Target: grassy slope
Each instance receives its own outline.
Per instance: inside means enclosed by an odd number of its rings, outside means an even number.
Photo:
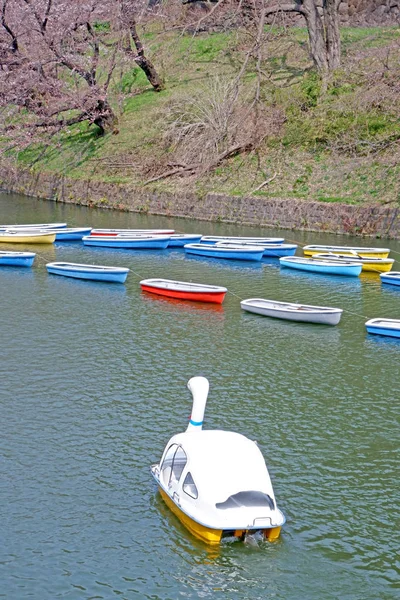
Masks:
[[[306,30],[294,29],[287,34],[272,42],[267,50],[264,67],[270,74],[271,81],[262,92],[265,104],[281,108],[287,118],[279,134],[268,139],[257,156],[253,154],[233,158],[213,172],[196,180],[166,179],[153,184],[151,189],[166,190],[192,189],[201,194],[211,191],[232,194],[245,194],[276,173],[275,179],[256,195],[267,197],[286,197],[333,202],[340,201],[351,203],[400,201],[400,160],[393,153],[393,147],[385,152],[370,154],[365,151],[365,145],[355,146],[349,151],[334,151],[336,143],[346,145],[348,139],[359,139],[373,142],[400,131],[399,121],[386,110],[357,108],[356,98],[360,91],[357,75],[345,68],[352,57],[365,54],[365,61],[374,60],[374,54],[400,38],[400,29],[344,29],[342,33],[344,66],[324,98],[320,99],[318,79],[312,73],[306,46]],[[63,172],[74,178],[88,178],[119,183],[129,182],[139,185],[146,179],[146,166],[156,159],[164,160],[168,151],[163,143],[163,131],[166,111],[171,102],[185,102],[185,98],[214,76],[234,77],[240,61],[240,41],[236,32],[226,34],[159,37],[155,34],[147,34],[146,43],[158,68],[166,80],[166,90],[158,94],[151,91],[141,71],[137,69],[125,74],[116,91],[123,93],[119,135],[97,139],[94,130],[83,125],[72,128],[35,163],[34,169]],[[38,156],[38,148],[33,148],[18,155],[21,164],[30,165]],[[246,77],[246,85],[251,87],[254,76],[250,71]]]

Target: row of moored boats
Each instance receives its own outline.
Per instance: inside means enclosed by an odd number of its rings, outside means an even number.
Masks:
[[[281,267],[332,275],[359,276],[362,270],[379,273],[382,282],[400,287],[400,272],[390,272],[395,261],[389,257],[390,249],[337,246],[323,246],[311,245],[303,247],[304,257],[293,256],[298,248],[296,244],[285,244],[282,238],[204,236],[193,234],[176,234],[174,230],[163,229],[151,230],[68,228],[66,223],[0,226],[0,242],[11,243],[53,243],[57,241],[82,241],[86,245],[114,248],[141,249],[165,249],[169,247],[183,247],[186,253],[211,258],[220,258],[238,260],[261,260],[264,256],[279,258]],[[265,316],[300,322],[338,325],[343,309],[277,301],[260,298],[252,298],[241,301],[242,310]],[[141,280],[142,291],[175,299],[222,304],[227,291],[224,287],[158,278]],[[45,265],[49,273],[74,278],[109,282],[125,283],[130,268],[60,262],[54,262]],[[366,324],[367,332],[400,337],[400,319],[371,319]],[[34,252],[20,252],[0,251],[0,265],[32,267],[35,256]]]

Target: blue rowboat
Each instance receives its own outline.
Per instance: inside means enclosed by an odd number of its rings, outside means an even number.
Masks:
[[[269,244],[264,247],[264,257],[277,257],[277,258],[289,256],[294,256],[296,252],[298,246],[295,244],[287,244],[281,243],[283,244]]]
[[[287,256],[293,256],[296,252],[298,246],[294,244],[272,244],[248,242],[242,242],[241,245],[249,245],[253,246],[262,247],[264,250],[263,257],[275,257],[277,258]],[[215,245],[220,246],[225,246],[232,245],[232,242],[219,242]]]
[[[366,328],[368,333],[399,338],[400,338],[400,319],[395,319],[376,318],[366,321]]]
[[[226,243],[230,243],[241,244],[245,243],[256,244],[279,244],[284,242],[284,238],[260,237],[245,237],[223,236],[203,236],[201,239],[201,243],[209,244]]]
[[[211,258],[216,258],[240,260],[253,261],[261,261],[264,251],[263,247],[228,244],[224,246],[224,245],[197,243],[199,244],[185,244],[184,249],[187,254],[199,255]]]
[[[139,250],[150,249],[166,249],[169,243],[170,236],[155,235],[149,236],[110,236],[97,236],[92,235],[83,237],[83,241],[84,245],[114,248],[139,249]]]
[[[400,272],[394,271],[390,272],[392,273],[383,273],[380,275],[381,281],[382,283],[400,286]]]
[[[186,244],[199,243],[203,235],[191,234],[172,234],[168,246],[169,247],[182,247]]]
[[[359,276],[362,269],[362,265],[351,261],[351,259],[347,262],[324,261],[311,258],[296,257],[283,257],[279,259],[281,266],[321,274],[349,276]]]
[[[81,241],[84,236],[89,236],[92,228],[89,227],[83,228],[66,228],[55,231],[56,235],[56,242],[69,241]]]
[[[120,283],[125,283],[129,270],[128,268],[81,264],[71,263],[55,262],[46,264],[47,271],[52,274],[75,278],[81,279]]]
[[[36,254],[32,252],[20,252],[4,251],[0,251],[0,266],[10,266],[31,267],[34,261]]]

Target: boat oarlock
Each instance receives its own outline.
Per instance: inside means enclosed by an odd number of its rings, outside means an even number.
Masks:
[[[187,430],[201,431],[204,419],[204,415],[209,391],[209,382],[205,377],[197,376],[192,378],[188,381],[187,386],[191,393],[193,398],[192,411]]]

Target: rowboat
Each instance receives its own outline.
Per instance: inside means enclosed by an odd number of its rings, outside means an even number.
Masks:
[[[356,254],[362,257],[387,258],[391,250],[387,248],[376,248],[360,247],[340,246],[313,245],[304,246],[303,251],[305,256],[312,256],[316,254],[326,253],[330,253],[346,255],[352,255]]]
[[[53,243],[55,240],[56,234],[52,232],[48,233],[42,232],[34,232],[30,233],[16,232],[0,232],[0,243],[15,243],[38,244],[42,244]]]
[[[373,318],[366,322],[366,328],[368,333],[399,338],[400,338],[400,319]]]
[[[224,300],[227,289],[224,287],[188,282],[176,281],[165,279],[145,279],[140,282],[141,289],[144,291],[164,296],[186,300],[206,302],[211,302],[221,304]]]
[[[91,227],[83,227],[79,228],[66,228],[62,230],[56,232],[56,242],[69,241],[80,241],[85,236],[90,235],[91,231]]]
[[[171,235],[175,233],[175,230],[171,229],[92,229],[91,235],[98,236],[109,236],[126,235],[130,236],[135,235],[142,235],[146,236],[151,235]]]
[[[0,230],[3,231],[7,230],[32,229],[58,229],[67,227],[67,223],[44,223],[40,224],[20,224],[0,225]]]
[[[382,283],[400,286],[400,272],[398,271],[393,271],[390,273],[385,273],[380,275],[381,281]]]
[[[193,396],[192,414],[186,431],[173,436],[167,444],[159,463],[151,466],[151,472],[156,482],[162,498],[170,509],[194,536],[209,544],[216,545],[224,538],[247,540],[249,535],[253,541],[259,536],[272,541],[278,538],[285,518],[282,512],[278,509],[272,485],[266,464],[257,443],[238,433],[219,430],[203,430],[202,425],[209,387],[209,381],[203,377],[192,377],[187,385]]]
[[[331,325],[338,325],[342,314],[342,309],[282,302],[258,298],[252,298],[241,301],[241,308],[248,312],[259,314],[265,316],[294,321]]]
[[[284,256],[293,256],[295,253],[298,246],[294,244],[272,244],[248,242],[241,242],[241,245],[247,246],[250,245],[264,248],[263,257],[274,257],[278,258]],[[217,242],[216,246],[220,246],[227,247],[233,244],[233,242],[225,241],[223,242]]]
[[[185,252],[188,254],[203,256],[211,258],[234,259],[236,260],[261,261],[264,251],[263,247],[228,244],[226,246],[217,244],[210,245],[202,243],[197,244],[186,244],[184,247]]]
[[[169,243],[167,247],[182,247],[186,244],[193,243],[199,243],[202,237],[201,235],[193,234],[171,234]]]
[[[313,257],[319,260],[324,260],[338,262],[348,262],[350,258],[351,262],[359,262],[362,266],[362,271],[377,272],[375,273],[389,272],[392,268],[395,259],[387,258],[367,257],[363,257],[356,254],[341,254],[327,253],[325,254],[314,254]]]
[[[34,233],[54,233],[56,237],[54,241],[80,241],[84,236],[89,235],[91,231],[91,227],[81,227],[83,228],[78,228],[42,229],[31,228],[16,230],[7,230],[6,234],[7,233],[13,233],[18,232],[26,234],[26,235]]]
[[[81,264],[61,262],[54,262],[46,264],[47,271],[52,274],[75,278],[100,281],[120,283],[125,283],[129,270],[128,268]]]
[[[210,244],[215,244],[219,242],[224,242],[240,244],[245,243],[275,244],[279,244],[284,242],[284,238],[279,238],[265,237],[267,238],[259,237],[246,237],[224,236],[203,236],[201,239],[201,243]]]
[[[152,235],[146,236],[106,236],[97,236],[92,235],[88,236],[83,236],[83,245],[116,248],[139,249],[141,250],[146,249],[163,249],[167,248],[171,236]]]
[[[362,265],[350,260],[347,262],[339,262],[319,260],[313,258],[293,257],[284,257],[279,259],[281,266],[315,273],[332,275],[356,276],[360,275],[362,269]]]
[[[36,254],[32,252],[18,252],[4,251],[0,251],[0,266],[10,266],[31,267],[34,261]]]

